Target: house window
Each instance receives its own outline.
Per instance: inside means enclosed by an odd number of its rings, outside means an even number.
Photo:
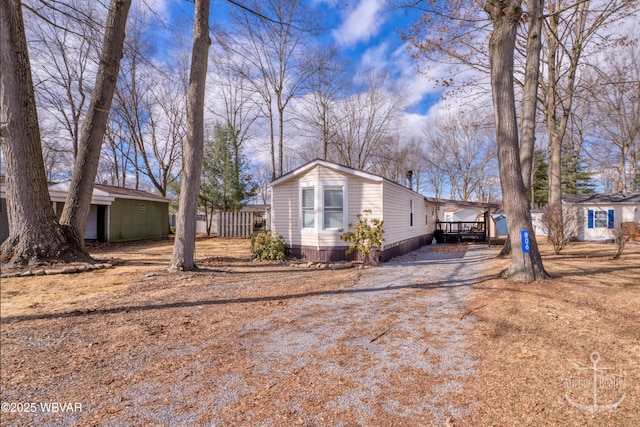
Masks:
[[[343,203],[343,186],[324,186],[324,218],[323,229],[330,229],[339,228],[343,227],[343,214],[344,210]]]
[[[413,208],[413,200],[410,200],[410,226],[413,227],[413,213],[414,215]]]
[[[615,224],[614,219],[614,210],[606,210],[608,211],[600,210],[588,210],[588,228],[614,228]]]
[[[594,224],[595,228],[607,228],[608,218],[607,212],[603,211],[595,211],[594,214]]]
[[[428,214],[426,214],[425,217],[425,225],[428,226]]]
[[[307,188],[302,188],[302,202],[301,206],[302,212],[302,222],[303,228],[315,228],[315,206],[314,187],[309,187]]]

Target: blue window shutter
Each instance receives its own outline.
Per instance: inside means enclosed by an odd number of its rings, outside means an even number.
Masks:
[[[592,210],[588,210],[588,228],[590,229],[594,228],[594,211]]]
[[[608,228],[614,228],[614,210],[610,209],[612,210],[608,210]]]

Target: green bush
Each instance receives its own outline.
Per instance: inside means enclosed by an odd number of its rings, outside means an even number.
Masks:
[[[286,260],[286,252],[287,244],[281,235],[277,233],[273,233],[269,230],[254,233],[251,240],[251,251],[255,258],[262,260]]]
[[[357,215],[358,221],[354,224],[349,222],[349,231],[343,233],[342,229],[337,230],[341,233],[340,238],[349,244],[349,249],[345,252],[349,254],[357,250],[363,257],[366,260],[374,248],[379,250],[382,246],[384,230],[383,227],[384,221],[376,218],[367,218],[372,213],[371,210],[366,210]],[[373,260],[374,263],[379,260]]]

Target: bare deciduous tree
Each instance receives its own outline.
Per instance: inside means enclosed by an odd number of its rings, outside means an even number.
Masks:
[[[560,207],[563,212],[557,213],[558,207],[549,205],[544,209],[544,213],[542,219],[542,224],[548,229],[547,238],[554,248],[555,254],[559,254],[576,235],[578,220],[577,214],[575,208],[567,208],[563,203]],[[556,222],[562,222],[557,225]]]
[[[23,263],[33,261],[68,260],[88,257],[84,248],[83,241],[100,151],[117,76],[130,0],[113,0],[109,9],[101,58],[90,106],[84,124],[69,195],[61,219],[62,226],[58,225],[51,208],[44,167],[34,92],[20,1],[4,0],[0,9],[1,21],[2,80],[5,87],[3,102],[7,106],[8,124],[5,150],[7,161],[7,182],[10,211],[10,236],[2,245],[2,260]]]
[[[36,95],[40,108],[66,132],[65,140],[70,141],[70,145],[67,149],[72,153],[71,160],[76,158],[81,137],[81,127],[86,114],[91,93],[91,84],[94,79],[99,59],[99,41],[95,35],[100,33],[96,27],[95,9],[80,1],[75,0],[68,3],[63,10],[51,9],[47,11],[49,20],[55,21],[56,25],[43,24],[42,19],[35,17],[30,21],[32,38],[30,44],[34,47],[33,64]],[[42,141],[46,145],[47,137]]]
[[[446,3],[447,7],[443,8],[440,2],[434,0],[425,2],[408,2],[409,7],[416,7],[423,11],[421,19],[404,35],[414,52],[414,57],[419,63],[424,59],[453,65],[452,74],[461,74],[460,66],[478,71],[482,74],[491,74],[488,48],[489,44],[488,21],[478,13],[481,5],[487,2],[458,0]],[[537,87],[540,61],[542,14],[542,0],[529,0],[526,18],[520,22],[529,21],[529,26],[522,54],[525,58],[519,57],[523,66],[523,79],[520,83],[523,89],[522,111],[520,127],[520,152],[521,170],[524,175],[524,185],[527,190],[530,186],[532,166],[535,143],[535,120],[537,105]],[[440,82],[446,87],[454,86],[454,77]],[[502,254],[510,254],[511,243],[508,239]],[[466,84],[477,85],[478,76],[466,80]]]
[[[532,280],[542,280],[547,277],[533,232],[531,216],[527,201],[527,190],[524,184],[520,162],[519,144],[513,79],[514,55],[517,27],[522,14],[520,1],[508,1],[490,0],[485,3],[485,8],[493,23],[493,30],[490,40],[489,47],[493,101],[496,129],[496,135],[501,183],[505,214],[509,218],[508,225],[511,244],[517,247],[521,244],[521,230],[529,230],[530,237],[530,252],[512,251],[511,264],[502,274],[508,277],[523,281],[525,272],[529,270]]]
[[[196,219],[200,178],[202,166],[204,142],[204,113],[205,91],[208,61],[208,52],[211,41],[209,34],[209,18],[210,0],[195,0],[193,44],[191,60],[191,70],[187,95],[187,136],[183,150],[182,181],[177,219],[174,249],[169,269],[174,271],[178,270],[189,271],[197,270],[195,259]]]
[[[490,118],[483,117],[475,111],[455,114],[448,114],[428,122],[424,128],[425,140],[428,145],[429,155],[438,162],[433,162],[439,173],[447,176],[452,199],[469,200],[475,197],[480,198],[478,193],[481,188],[487,188],[482,179],[489,179],[491,169],[495,172],[494,176],[497,176],[497,165],[495,161],[495,151],[493,136],[495,131],[491,123],[487,123]]]
[[[244,77],[234,70],[233,61],[226,57],[226,52],[222,49],[214,53],[217,59],[213,75],[214,85],[216,89],[215,106],[209,106],[210,111],[221,119],[229,133],[233,149],[235,182],[240,182],[242,150],[251,136],[251,129],[259,117],[258,97]]]
[[[131,4],[131,0],[112,0],[109,8],[99,65],[88,111],[82,127],[82,135],[74,165],[74,169],[68,196],[61,215],[60,222],[71,227],[79,244],[83,247],[84,235],[88,219],[94,183],[97,173],[102,144],[106,130],[110,110],[118,76],[120,60],[122,56],[128,12]]]
[[[638,174],[638,157],[640,141],[640,65],[638,44],[640,40],[629,40],[627,43],[614,49],[605,55],[605,63],[599,68],[590,88],[592,97],[589,101],[594,107],[588,120],[597,124],[597,129],[592,130],[595,134],[590,146],[591,156],[597,164],[607,167],[614,171],[612,192],[634,192],[638,190],[637,178]],[[610,150],[602,146],[610,143]]]
[[[244,9],[235,9],[232,17],[235,27],[234,36],[219,37],[219,42],[236,62],[234,69],[243,76],[263,99],[261,107],[269,123],[271,148],[272,177],[282,176],[284,169],[284,161],[285,111],[294,97],[299,94],[307,80],[316,70],[310,66],[309,47],[308,41],[314,30],[316,21],[305,5],[300,0],[271,0],[267,2],[252,1],[246,4]]]
[[[541,77],[540,86],[549,146],[549,204],[557,207],[556,211],[561,215],[562,177],[562,147],[573,108],[576,91],[579,81],[579,69],[584,63],[584,58],[589,52],[590,45],[599,45],[599,49],[605,49],[613,40],[602,33],[606,26],[626,16],[639,6],[637,1],[608,0],[603,2],[556,0],[547,2],[547,18],[543,27],[543,32],[545,43],[542,60],[545,70]]]
[[[337,112],[339,119],[334,141],[334,150],[339,161],[344,165],[358,169],[367,170],[372,167],[372,161],[379,155],[383,153],[385,144],[396,137],[400,119],[400,112],[402,108],[402,97],[390,86],[388,74],[371,72],[362,76],[361,88],[356,88],[356,92],[350,96],[343,99],[338,105]]]
[[[39,126],[21,3],[15,0],[1,0],[0,5],[0,88],[1,100],[0,141],[5,158],[7,191],[7,211],[9,226],[9,235],[0,248],[0,261],[4,263],[34,264],[46,261],[88,259],[80,243],[74,238],[71,230],[58,224],[52,208],[48,189],[42,152]]]
[[[307,152],[306,160],[311,160],[318,157],[327,160],[331,157],[330,149],[335,141],[340,119],[337,115],[336,110],[340,98],[344,93],[346,82],[344,76],[345,69],[338,60],[336,49],[330,48],[317,53],[313,59],[312,65],[316,72],[310,76],[307,86],[309,91],[301,101],[300,130],[302,134],[309,137],[312,141],[311,147]],[[316,143],[321,140],[321,144]]]

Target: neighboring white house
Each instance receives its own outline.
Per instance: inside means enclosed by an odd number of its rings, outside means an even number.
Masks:
[[[427,197],[426,200],[436,206],[437,220],[443,223],[469,223],[467,224],[460,224],[459,229],[463,231],[462,229],[472,227],[471,223],[485,223],[489,220],[486,232],[493,238],[504,237],[499,226],[496,222],[497,216],[493,214],[501,208],[501,203],[478,202],[454,200]],[[457,229],[454,226],[449,228]]]
[[[379,176],[322,160],[314,160],[286,174],[272,182],[271,230],[282,235],[289,245],[289,255],[310,260],[330,261],[354,258],[345,255],[348,244],[340,239],[339,229],[348,230],[348,224],[357,222],[356,215],[366,210],[372,211],[369,217],[384,220],[384,240],[381,257],[383,261],[418,248],[431,242],[435,228],[436,207],[419,193]]]
[[[563,202],[576,209],[578,224],[575,236],[580,240],[593,241],[603,241],[615,239],[618,229],[625,223],[631,223],[640,224],[640,193],[619,193],[610,195],[594,194],[587,195],[581,194],[569,194],[563,196]]]

